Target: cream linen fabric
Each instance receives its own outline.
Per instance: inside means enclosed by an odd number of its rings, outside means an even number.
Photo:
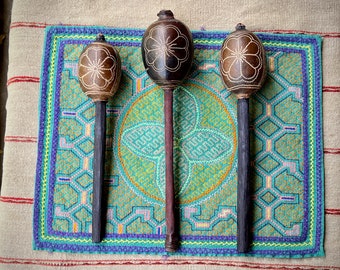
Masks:
[[[88,0],[84,1],[56,0],[14,0],[10,36],[8,83],[7,120],[5,143],[3,180],[0,204],[0,269],[64,269],[69,265],[76,265],[72,269],[155,269],[247,269],[251,268],[282,269],[340,269],[340,189],[339,185],[340,169],[340,109],[340,0],[313,0],[279,1],[275,0],[261,1],[248,0],[244,1],[228,0],[154,1],[150,0],[138,1],[129,0],[119,1]],[[39,84],[44,38],[45,25],[54,24],[102,25],[116,27],[128,27],[145,28],[156,19],[156,15],[160,9],[171,9],[177,18],[183,21],[193,30],[233,30],[237,22],[243,22],[251,31],[268,31],[314,33],[323,35],[323,80],[324,90],[323,94],[326,202],[325,235],[325,257],[300,259],[280,259],[229,257],[225,258],[206,258],[206,264],[195,263],[195,257],[171,257],[172,265],[164,259],[164,265],[123,265],[133,258],[151,262],[160,258],[155,256],[121,255],[96,255],[63,253],[32,250],[32,221],[37,140]],[[17,199],[7,201],[8,197],[24,198],[22,204]],[[178,265],[174,263],[187,261],[187,264]]]

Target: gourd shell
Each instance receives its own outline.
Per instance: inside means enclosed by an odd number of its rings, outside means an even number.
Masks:
[[[80,85],[84,93],[95,101],[106,101],[115,94],[118,88],[121,76],[121,61],[117,50],[110,43],[99,41],[95,41],[84,48],[84,49],[80,56],[78,64],[78,76]]]
[[[253,93],[260,89],[265,81],[266,73],[266,66],[265,51],[261,42],[257,36],[244,28],[241,28],[231,33],[223,42],[220,55],[220,72],[225,85],[229,91],[234,92],[238,98],[248,98]]]
[[[144,65],[149,76],[155,83],[161,86],[175,87],[186,77],[190,70],[193,58],[193,46],[192,35],[188,27],[178,20],[174,18],[172,12],[168,10],[163,10],[158,13],[159,19],[150,25],[145,31],[142,42],[142,56]]]

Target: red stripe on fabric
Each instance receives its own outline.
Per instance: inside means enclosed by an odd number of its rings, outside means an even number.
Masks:
[[[323,86],[323,92],[340,92],[340,86]]]
[[[295,264],[270,264],[262,263],[240,262],[231,261],[202,259],[203,260],[187,260],[183,259],[159,260],[92,260],[49,260],[35,259],[13,258],[6,258],[0,257],[0,263],[7,264],[18,264],[33,265],[56,266],[91,266],[89,267],[98,266],[123,265],[215,265],[224,266],[239,267],[267,269],[277,269],[275,270],[284,269],[296,270],[327,269],[340,269],[340,267],[334,266],[301,265]]]
[[[34,22],[13,22],[13,24],[12,22],[10,26],[11,30],[13,28],[21,28],[19,27],[28,28],[44,28],[49,24],[44,23]]]
[[[335,155],[340,154],[340,148],[324,148],[324,153],[327,154],[333,154]]]
[[[27,136],[5,136],[5,142],[20,142],[24,143],[27,142],[36,143],[37,141],[37,137]]]
[[[340,215],[340,209],[325,209],[325,214],[332,215]]]
[[[2,196],[0,196],[0,202],[10,203],[21,204],[33,204],[34,201],[33,198],[14,197]]]
[[[10,26],[11,29],[16,28],[45,28],[48,26],[56,25],[65,26],[89,26],[91,25],[75,24],[61,24],[63,23],[57,24],[51,24],[35,22],[12,22]]]
[[[39,77],[27,76],[17,76],[10,78],[7,82],[7,86],[8,86],[13,83],[25,82],[29,82],[38,83],[40,82],[40,78]]]
[[[327,32],[315,31],[297,30],[289,30],[277,29],[274,29],[270,30],[254,30],[254,32],[267,32],[285,34],[316,34],[326,38],[340,38],[340,32]]]

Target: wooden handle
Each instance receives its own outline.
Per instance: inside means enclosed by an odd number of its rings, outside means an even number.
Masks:
[[[179,245],[179,236],[175,221],[175,193],[174,186],[173,163],[173,89],[164,89],[164,107],[165,129],[165,151],[166,173],[166,236],[165,247],[166,251],[171,252],[176,251]]]
[[[102,216],[102,194],[104,178],[105,149],[106,131],[106,102],[100,101],[95,102],[96,107],[95,126],[94,151],[93,177],[93,190],[92,213],[92,241],[96,243],[101,242]]]
[[[246,98],[242,99],[238,99],[237,106],[238,132],[238,169],[237,173],[238,177],[237,198],[237,248],[238,252],[243,253],[247,252],[249,248],[250,238],[249,229],[251,220],[249,219],[250,207],[250,185],[249,181],[250,171],[250,160],[249,155],[250,151],[249,134],[249,99]]]

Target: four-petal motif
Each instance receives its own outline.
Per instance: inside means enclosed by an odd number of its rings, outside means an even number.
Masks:
[[[233,144],[232,139],[219,130],[208,128],[202,128],[200,121],[200,106],[197,97],[183,88],[175,93],[174,108],[180,108],[174,112],[176,119],[174,129],[174,172],[177,195],[184,194],[192,182],[196,180],[192,176],[194,167],[217,164],[226,160],[233,153]],[[121,143],[131,151],[135,155],[144,160],[148,160],[154,164],[155,181],[154,185],[160,198],[165,198],[165,174],[164,123],[156,121],[143,121],[125,130],[121,136]]]

